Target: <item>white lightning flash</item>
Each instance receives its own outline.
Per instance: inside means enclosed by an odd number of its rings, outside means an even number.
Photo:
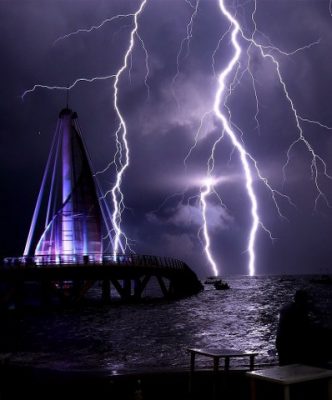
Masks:
[[[319,182],[319,164],[321,165],[323,174],[327,179],[332,180],[332,176],[328,174],[326,162],[316,152],[304,135],[303,128],[300,121],[315,124],[325,129],[331,129],[330,127],[318,121],[308,119],[300,116],[289,93],[285,82],[280,71],[280,66],[278,60],[269,51],[275,51],[282,55],[288,56],[293,55],[303,50],[310,49],[311,47],[320,43],[320,39],[307,45],[301,47],[291,52],[285,52],[273,46],[265,46],[257,42],[254,38],[257,29],[254,17],[256,10],[256,0],[254,0],[254,10],[252,14],[252,19],[255,28],[250,38],[247,37],[240,29],[242,38],[250,43],[249,47],[253,46],[258,49],[263,59],[269,59],[275,65],[275,69],[286,100],[289,104],[295,120],[298,133],[298,138],[291,143],[286,153],[286,161],[283,167],[283,180],[286,181],[286,169],[290,162],[290,157],[292,149],[298,144],[304,144],[311,157],[311,173],[317,193],[315,200],[315,211],[319,200],[321,197],[325,202],[327,206],[331,208],[331,205],[327,197],[323,191]],[[254,84],[253,76],[250,71],[250,73]],[[287,197],[288,201],[293,205],[289,198]],[[257,102],[256,90],[255,92]]]
[[[37,89],[57,90],[61,90],[66,91],[73,89],[76,85],[82,82],[90,83],[101,80],[106,80],[111,79],[116,77],[115,73],[110,75],[102,76],[90,78],[79,78],[74,81],[71,85],[67,86],[55,86],[39,84],[34,85],[31,89],[26,90],[21,96],[21,99],[24,100],[24,98],[27,94],[32,93]]]
[[[229,137],[234,147],[238,150],[245,174],[247,191],[251,202],[251,206],[252,224],[250,232],[248,245],[249,261],[249,275],[251,276],[255,274],[255,255],[254,246],[257,230],[260,222],[257,211],[257,200],[253,188],[253,180],[248,160],[247,153],[241,143],[237,138],[227,119],[220,109],[223,95],[225,90],[226,80],[233,71],[240,57],[241,52],[241,48],[237,40],[237,38],[240,28],[238,21],[229,13],[224,4],[223,0],[220,0],[219,4],[222,12],[231,23],[233,27],[231,35],[231,40],[235,51],[233,56],[226,68],[220,74],[218,79],[219,83],[219,87],[216,94],[214,106],[215,115],[221,120],[225,132]]]
[[[215,183],[214,179],[211,177],[209,177],[204,180],[204,190],[200,190],[200,200],[202,212],[203,220],[203,232],[205,245],[204,248],[207,258],[212,268],[214,276],[218,276],[219,272],[215,261],[212,255],[210,245],[210,238],[208,230],[207,217],[207,204],[206,200],[207,196],[211,194],[213,187]]]
[[[123,236],[126,238],[121,229],[122,215],[124,208],[124,196],[121,187],[123,176],[130,163],[130,154],[127,136],[127,128],[125,120],[119,108],[118,99],[119,87],[119,83],[122,73],[128,68],[128,60],[131,54],[135,44],[135,36],[137,35],[138,27],[138,17],[142,12],[148,0],[143,0],[134,15],[134,26],[130,35],[130,42],[124,57],[123,64],[116,74],[114,85],[114,102],[113,104],[120,122],[119,127],[116,133],[116,139],[117,145],[120,150],[120,156],[121,166],[117,171],[115,183],[111,191],[114,209],[113,210],[112,221],[115,233],[114,242],[114,248],[113,248],[115,255],[118,251],[120,245],[121,247],[121,237]],[[124,148],[124,155],[122,152],[122,145]]]
[[[119,14],[112,17],[104,20],[98,25],[94,25],[89,28],[81,28],[67,34],[59,37],[54,41],[53,45],[61,41],[82,33],[89,33],[95,30],[98,30],[108,23],[118,19],[131,17],[135,17],[135,14],[131,13],[127,14]]]
[[[281,212],[276,199],[276,195],[285,198],[291,205],[296,206],[288,196],[272,188],[265,177],[261,175],[256,161],[246,150],[244,146],[243,141],[238,139],[233,128],[234,124],[231,121],[231,113],[226,104],[227,99],[241,79],[245,72],[249,73],[251,77],[257,106],[255,117],[257,128],[259,128],[258,117],[259,110],[258,105],[258,98],[255,86],[255,81],[249,67],[250,57],[249,52],[251,47],[257,48],[264,59],[269,58],[275,66],[279,81],[282,87],[285,97],[289,103],[294,116],[299,134],[298,138],[291,143],[287,152],[287,159],[283,169],[284,179],[286,168],[290,161],[290,152],[297,143],[303,143],[312,157],[311,166],[312,175],[317,192],[317,196],[315,202],[315,207],[320,197],[324,199],[328,206],[330,206],[327,198],[319,185],[318,176],[318,161],[322,166],[323,174],[330,179],[332,178],[327,172],[327,166],[324,160],[318,155],[317,155],[309,142],[304,136],[300,121],[316,124],[327,129],[331,128],[321,123],[304,118],[299,115],[291,98],[281,74],[278,61],[270,52],[274,51],[282,55],[289,56],[318,44],[320,40],[314,42],[290,52],[285,52],[271,45],[267,46],[259,44],[254,38],[255,33],[258,32],[254,18],[256,11],[256,0],[254,0],[254,10],[252,14],[252,19],[254,26],[254,30],[251,37],[247,37],[244,33],[237,19],[230,14],[225,5],[224,0],[219,0],[219,5],[223,14],[231,24],[231,42],[234,50],[234,54],[226,67],[220,74],[218,79],[219,85],[215,98],[214,109],[216,115],[222,123],[224,131],[230,139],[235,149],[238,151],[245,175],[246,185],[247,192],[251,203],[251,209],[252,223],[250,231],[248,244],[249,262],[249,275],[255,275],[255,243],[258,227],[260,226],[269,234],[271,239],[273,239],[270,231],[265,228],[260,219],[258,213],[258,202],[253,187],[253,178],[249,162],[250,161],[254,169],[259,180],[263,182],[270,191],[275,205],[280,216],[284,217]],[[239,35],[250,44],[247,50],[248,61],[248,65],[239,78],[238,75],[240,68],[240,58],[242,50],[238,40]],[[229,93],[225,95],[226,81],[232,73],[234,76],[233,81],[229,86]],[[222,105],[228,111],[228,119],[221,109]],[[215,52],[213,55],[213,70],[214,68],[214,62]]]

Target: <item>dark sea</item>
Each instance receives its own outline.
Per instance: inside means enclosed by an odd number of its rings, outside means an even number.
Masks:
[[[292,299],[296,289],[306,288],[311,296],[311,312],[314,319],[326,328],[332,329],[332,285],[319,280],[317,276],[282,276],[226,276],[222,278],[230,284],[230,290],[216,290],[213,285],[204,284],[205,290],[197,295],[177,301],[149,300],[149,296],[153,296],[153,287],[145,294],[147,299],[143,303],[135,304],[122,304],[116,301],[110,305],[99,305],[100,288],[97,284],[90,292],[86,304],[79,307],[49,311],[30,310],[24,313],[10,312],[1,316],[0,343],[0,360],[7,359],[12,365],[40,367],[61,370],[91,370],[109,373],[131,372],[144,370],[189,368],[189,356],[186,347],[224,347],[257,352],[257,365],[276,364],[278,360],[275,347],[275,338],[278,319],[278,311],[281,306]],[[211,360],[204,358],[197,360],[199,366],[203,368],[211,366]]]

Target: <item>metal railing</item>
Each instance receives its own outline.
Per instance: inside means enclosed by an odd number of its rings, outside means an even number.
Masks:
[[[49,266],[82,265],[121,265],[125,266],[129,265],[136,266],[156,267],[178,269],[183,269],[187,268],[186,264],[180,260],[174,258],[149,255],[127,254],[106,254],[96,253],[94,254],[76,254],[46,255],[11,257],[5,257],[3,260],[3,267],[8,268],[14,267]]]

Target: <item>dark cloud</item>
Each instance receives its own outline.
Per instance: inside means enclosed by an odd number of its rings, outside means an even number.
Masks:
[[[122,181],[127,209],[123,216],[123,228],[134,242],[136,252],[173,256],[185,260],[201,277],[211,273],[203,251],[197,179],[204,177],[213,144],[223,130],[214,114],[208,114],[200,127],[202,115],[212,110],[217,87],[217,77],[213,74],[226,66],[232,53],[229,35],[217,46],[221,37],[229,27],[229,22],[221,15],[217,0],[202,1],[194,21],[190,43],[184,40],[193,9],[186,0],[149,0],[141,17],[139,33],[149,54],[148,89],[144,83],[146,74],[144,50],[138,43],[129,62],[130,67],[121,77],[119,103],[127,124],[131,155],[131,165]],[[79,28],[87,28],[115,15],[135,12],[140,2],[136,0],[107,1],[95,0],[44,1],[40,0],[18,1],[0,1],[0,45],[2,50],[0,98],[1,220],[0,251],[2,255],[20,254],[23,249],[58,113],[66,101],[66,92],[38,89],[21,100],[22,93],[36,84],[67,85],[80,78],[115,74],[122,62],[132,26],[132,18],[121,18],[89,33],[82,33],[54,43],[56,39]],[[275,189],[290,196],[294,205],[275,193],[284,219],[279,216],[270,192],[256,176],[254,182],[262,222],[276,240],[271,241],[264,229],[259,230],[256,245],[257,274],[272,273],[331,272],[332,211],[327,201],[332,202],[332,180],[323,176],[323,164],[318,158],[319,182],[327,197],[319,196],[313,180],[310,154],[302,143],[296,144],[291,152],[284,182],[283,167],[287,159],[287,149],[298,136],[294,114],[279,82],[275,65],[268,59],[263,59],[257,49],[250,48],[252,77],[246,70],[248,42],[241,40],[244,51],[237,77],[228,104],[236,132],[256,160],[261,172]],[[287,53],[320,39],[318,44],[289,56],[270,50],[279,60],[281,73],[300,116],[332,126],[331,101],[331,74],[332,34],[328,0],[279,1],[257,1],[255,39],[266,46],[275,45]],[[216,146],[214,174],[225,179],[215,188],[226,206],[221,208],[215,195],[209,198],[208,220],[211,230],[211,248],[222,273],[247,273],[248,256],[247,243],[251,222],[250,209],[240,158],[226,137]],[[80,83],[70,92],[70,106],[78,112],[81,127],[95,171],[101,170],[110,163],[116,150],[114,136],[118,122],[113,107],[113,79],[89,83]],[[302,121],[303,134],[309,139],[314,150],[327,161],[327,172],[332,175],[330,164],[332,131],[315,124]],[[227,1],[230,10],[237,15],[246,35],[250,37],[254,28],[251,15],[255,3],[244,1]],[[114,180],[114,167],[98,176],[104,190],[108,190]],[[197,146],[188,158],[186,171],[183,162],[197,135]],[[259,99],[258,124],[255,119],[256,109],[255,95]],[[177,56],[182,42],[184,51]],[[184,191],[183,196],[170,196]]]

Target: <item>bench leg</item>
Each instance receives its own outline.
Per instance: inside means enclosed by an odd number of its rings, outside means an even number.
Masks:
[[[255,355],[250,355],[250,369],[251,371],[254,370],[254,365]]]
[[[289,385],[285,385],[284,388],[284,400],[290,400],[290,389]]]
[[[219,361],[219,358],[217,357],[213,357],[213,376],[214,374],[213,381],[213,399],[215,400],[217,399],[217,395],[218,389],[217,391],[218,381]]]
[[[193,388],[193,382],[195,367],[195,353],[193,352],[191,352],[190,361],[190,366],[189,383],[188,390],[190,395],[192,394]]]
[[[250,382],[251,399],[252,400],[256,400],[256,392],[257,388],[256,387],[256,381],[253,379],[251,379]]]

